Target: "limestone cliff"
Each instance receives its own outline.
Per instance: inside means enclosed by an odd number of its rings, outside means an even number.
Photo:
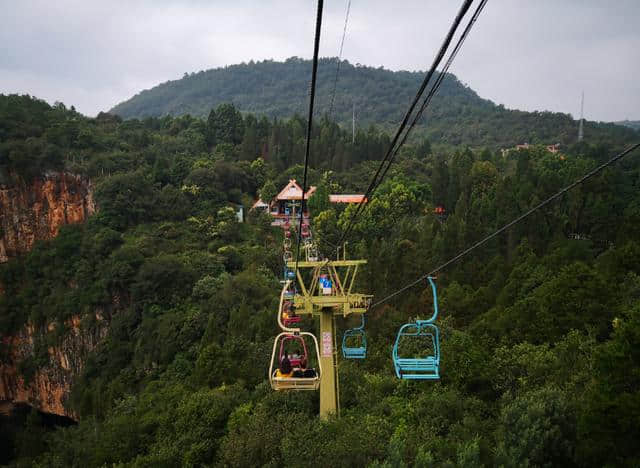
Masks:
[[[36,241],[50,239],[57,235],[61,226],[65,224],[84,222],[95,210],[92,183],[86,178],[72,173],[48,173],[29,182],[16,178],[10,183],[0,184],[0,262],[6,262],[10,258],[30,250]]]
[[[44,412],[74,418],[74,414],[65,406],[73,381],[80,373],[87,356],[107,334],[108,326],[103,311],[96,311],[95,316],[96,320],[90,329],[82,325],[79,316],[65,324],[65,333],[56,340],[57,346],[48,348],[44,354],[40,349],[47,333],[55,332],[56,323],[40,328],[28,325],[15,334],[6,337],[0,329],[0,401],[28,404]],[[15,175],[3,176],[0,180],[0,263],[6,262],[11,258],[31,250],[36,241],[51,239],[57,235],[62,225],[83,222],[95,211],[92,183],[87,178],[63,172],[51,172],[27,182]],[[5,293],[0,283],[0,294]]]
[[[108,329],[107,321],[100,310],[95,316],[96,320],[91,328],[83,326],[79,317],[75,317],[65,324],[67,330],[59,345],[47,347],[47,363],[23,375],[21,366],[33,359],[37,352],[38,340],[43,340],[46,333],[55,332],[55,325],[51,324],[43,329],[37,329],[32,325],[26,325],[17,335],[2,337],[4,352],[0,361],[0,401],[7,401],[13,403],[24,403],[48,413],[75,419],[75,415],[65,404],[68,398],[74,379],[80,374],[87,356],[106,336]]]

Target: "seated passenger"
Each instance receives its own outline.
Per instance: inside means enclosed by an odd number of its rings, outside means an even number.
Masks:
[[[292,376],[295,378],[315,378],[317,375],[315,369],[307,369],[307,361],[303,358],[300,362],[300,367],[293,372]]]
[[[296,353],[293,354],[289,356],[290,361],[292,366],[294,369],[300,366],[300,363],[304,356],[302,356],[296,352]]]
[[[279,367],[276,372],[276,377],[282,377],[284,378],[291,377],[293,372],[292,366],[287,354],[285,353],[283,358],[280,363]]]
[[[301,362],[300,365],[300,367],[294,369],[292,373],[292,377],[296,378],[300,378],[304,377],[304,373],[305,371],[303,367],[303,362]]]

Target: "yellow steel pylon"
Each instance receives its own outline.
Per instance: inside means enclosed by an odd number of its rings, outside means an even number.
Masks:
[[[334,317],[338,315],[345,316],[355,313],[365,313],[372,297],[371,295],[351,292],[359,265],[366,264],[366,260],[333,260],[298,261],[296,273],[299,290],[294,299],[294,306],[298,314],[307,314],[320,316],[320,334],[319,338],[321,366],[323,370],[320,381],[320,416],[324,418],[338,414],[338,389],[336,337],[336,333]],[[323,275],[327,275],[327,279],[331,281],[330,293],[322,287],[320,280]],[[291,261],[286,263],[289,268],[296,268],[296,261]],[[303,275],[303,270],[311,270],[309,275]],[[308,277],[306,283],[304,276]]]

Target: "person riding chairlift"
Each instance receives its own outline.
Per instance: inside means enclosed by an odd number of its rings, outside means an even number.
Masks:
[[[301,235],[303,238],[307,238],[310,237],[309,225],[305,223],[305,224],[302,225]]]
[[[297,315],[293,307],[292,302],[293,301],[284,301],[283,305],[283,309],[282,318],[285,320],[291,318],[297,317]]]
[[[293,371],[290,360],[286,351],[283,358],[280,363],[279,367],[276,371],[276,377],[280,377],[285,378],[292,377]]]
[[[315,378],[317,375],[315,369],[307,369],[307,362],[304,357],[300,362],[300,367],[294,370],[292,374],[293,378]]]

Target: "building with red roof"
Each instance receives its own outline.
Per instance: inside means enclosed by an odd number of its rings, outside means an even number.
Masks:
[[[277,194],[275,198],[268,203],[260,199],[255,202],[251,209],[268,209],[274,220],[271,224],[280,226],[288,224],[292,220],[299,219],[302,212],[304,218],[304,222],[308,223],[309,219],[309,214],[307,205],[307,201],[316,191],[316,186],[312,186],[307,190],[301,207],[302,193],[302,189],[297,183],[295,179],[291,179],[287,185]],[[330,194],[329,199],[330,203],[360,203],[365,197],[361,194]]]

